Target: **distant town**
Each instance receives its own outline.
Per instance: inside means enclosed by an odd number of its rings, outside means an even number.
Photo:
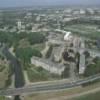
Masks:
[[[66,7],[56,7],[52,8],[48,7],[49,8],[36,8],[8,9],[0,10],[0,90],[4,90],[8,89],[8,91],[8,92],[1,91],[0,94],[1,95],[5,96],[6,99],[2,99],[0,100],[5,100],[9,97],[9,100],[20,100],[19,98],[19,93],[15,90],[13,92],[17,99],[12,99],[15,97],[11,95],[8,95],[12,92],[9,89],[25,89],[25,91],[24,92],[30,94],[32,91],[35,92],[35,89],[31,90],[26,89],[35,84],[39,85],[40,84],[44,86],[43,83],[47,85],[48,84],[55,84],[59,85],[56,83],[50,83],[56,81],[60,84],[61,80],[63,84],[71,83],[73,82],[77,82],[82,79],[82,85],[80,81],[79,85],[83,87],[83,83],[87,83],[84,85],[92,84],[90,81],[94,81],[98,82],[95,79],[99,79],[100,81],[100,76],[98,76],[100,73],[100,8],[87,8],[89,7],[84,8],[78,7],[80,8],[74,7],[76,8]],[[20,96],[22,98],[21,100],[34,100],[32,99],[28,99],[27,96]],[[24,90],[19,90],[22,94]],[[98,75],[96,77],[94,80],[94,75]],[[83,79],[87,79],[88,78],[88,82]],[[68,85],[69,87],[73,87],[73,85],[71,86]],[[41,100],[39,99],[33,99],[36,100]],[[74,86],[79,86],[75,83],[76,85]],[[50,100],[48,99],[43,99],[46,100]],[[73,100],[77,100],[75,99],[70,99]],[[44,82],[48,82],[47,84]],[[48,91],[50,90],[48,87]],[[41,89],[38,91],[42,91]],[[60,99],[63,100],[65,99]]]

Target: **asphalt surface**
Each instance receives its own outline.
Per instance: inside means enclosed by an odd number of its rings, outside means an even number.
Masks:
[[[2,52],[3,52],[3,53],[10,62],[10,66],[11,64],[10,68],[14,74],[15,76],[15,83],[14,83],[16,88],[18,88],[23,87],[25,83],[24,80],[24,75],[23,74],[21,65],[17,58],[12,55],[9,51],[7,47],[5,46]]]

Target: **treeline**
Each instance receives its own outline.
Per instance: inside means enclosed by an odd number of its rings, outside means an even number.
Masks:
[[[67,25],[80,24],[89,24],[96,25],[100,25],[100,20],[91,19],[87,18],[88,19],[81,18],[79,19],[74,19],[71,21],[63,23],[66,24],[63,26]]]
[[[1,45],[3,43],[10,45],[8,46],[17,45],[20,40],[23,39],[27,39],[31,45],[33,45],[37,43],[41,43],[45,41],[45,36],[43,34],[35,32],[36,33],[23,33],[23,32],[19,34],[18,33],[4,32],[0,32],[0,41]]]

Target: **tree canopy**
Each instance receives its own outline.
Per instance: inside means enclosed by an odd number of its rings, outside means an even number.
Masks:
[[[96,58],[93,60],[96,60],[94,64],[91,64],[87,66],[85,72],[84,76],[88,77],[89,76],[94,75],[100,73],[100,58]]]
[[[22,61],[23,61],[24,65],[25,63],[29,63],[32,56],[42,57],[40,56],[42,56],[40,52],[41,51],[36,50],[38,49],[33,49],[29,47],[25,48],[17,48],[15,51],[16,56]]]
[[[28,40],[30,43],[31,44],[40,43],[44,41],[45,40],[45,36],[43,34],[39,33],[35,32],[37,33],[30,33],[28,36]]]

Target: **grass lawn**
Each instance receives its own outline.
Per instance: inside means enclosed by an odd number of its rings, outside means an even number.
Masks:
[[[41,67],[31,67],[33,68],[28,68],[27,70],[27,74],[30,82],[34,82],[45,81],[49,80],[60,79],[60,76],[53,74],[50,73]]]
[[[0,100],[6,100],[4,96],[0,96]]]
[[[6,67],[3,71],[4,72],[0,72],[0,88],[4,88],[6,83],[6,80],[8,80],[8,73],[9,75],[8,70]]]
[[[68,31],[72,31],[71,32],[78,35],[87,37],[92,38],[96,38],[100,37],[100,32],[99,32],[95,29],[94,28],[98,26],[92,26],[94,25],[90,26],[90,25],[86,27],[86,25],[82,24],[84,25],[80,24],[79,25],[77,24],[75,25],[70,25],[64,28],[64,30]]]
[[[0,59],[0,89],[5,87],[6,83],[7,79],[8,81],[9,71],[9,62],[6,62]]]
[[[100,91],[92,94],[91,94],[83,96],[77,98],[71,99],[74,100],[100,100]]]

